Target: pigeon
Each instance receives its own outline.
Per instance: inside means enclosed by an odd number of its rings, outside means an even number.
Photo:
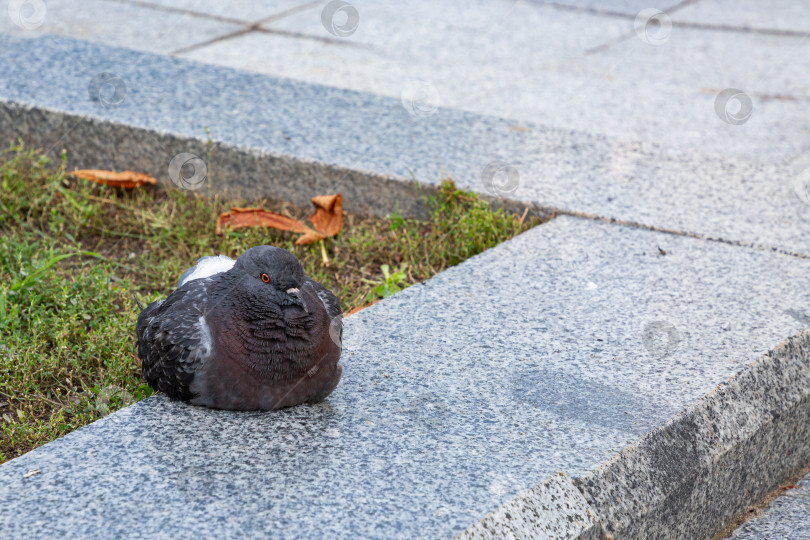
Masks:
[[[153,302],[140,312],[136,324],[138,355],[142,361],[144,379],[153,388],[174,399],[210,408],[233,410],[270,410],[323,400],[335,389],[342,375],[342,367],[339,363],[342,347],[342,311],[335,295],[319,283],[307,277],[298,259],[286,249],[270,246],[258,246],[249,249],[235,260],[223,255],[202,258],[181,276],[177,289],[164,299]]]

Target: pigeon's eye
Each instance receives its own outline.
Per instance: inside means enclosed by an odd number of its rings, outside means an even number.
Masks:
[[[270,277],[268,274],[264,273],[262,274],[261,275],[261,280],[266,283],[269,283],[270,281]]]

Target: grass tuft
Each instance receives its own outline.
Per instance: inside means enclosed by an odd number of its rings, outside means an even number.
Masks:
[[[311,210],[279,202],[231,200],[164,188],[124,192],[66,176],[66,157],[54,164],[40,153],[17,146],[0,153],[0,342],[0,464],[153,393],[141,380],[134,335],[138,299],[143,305],[171,292],[182,272],[202,256],[221,253],[235,257],[253,245],[270,244],[286,248],[298,256],[308,275],[335,291],[346,312],[428,278],[539,223],[536,218],[523,219],[491,207],[476,195],[459,189],[448,179],[428,201],[431,219],[422,222],[394,215],[383,218],[347,214],[341,234],[325,243],[331,266],[322,265],[320,246],[294,246],[295,234],[263,229],[228,231],[222,236],[215,235],[215,217],[232,206],[262,206],[303,220]]]

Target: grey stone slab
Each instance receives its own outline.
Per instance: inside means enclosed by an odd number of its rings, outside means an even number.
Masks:
[[[661,41],[646,42],[641,38],[656,32],[636,34],[633,18],[619,18],[558,10],[544,5],[489,2],[443,4],[439,15],[433,2],[410,3],[407,11],[391,3],[356,4],[359,20],[356,30],[338,43],[253,34],[191,52],[190,58],[306,81],[416,101],[425,117],[437,105],[620,138],[712,152],[728,157],[779,162],[806,150],[808,143],[803,111],[810,94],[803,82],[810,73],[809,44],[799,38],[704,30],[674,26],[663,32]],[[753,99],[754,114],[743,126],[723,123],[715,112],[715,97],[728,87],[741,89]],[[317,36],[330,36],[322,25],[318,8],[266,25],[271,28]]]
[[[673,21],[679,23],[687,23],[728,27],[733,28],[783,32],[810,33],[810,11],[804,3],[787,0],[775,0],[765,3],[754,0],[701,0],[689,4],[672,14]]]
[[[207,137],[212,138],[211,173],[213,187],[242,190],[246,194],[274,196],[306,206],[313,193],[342,190],[350,210],[386,213],[397,210],[409,215],[419,215],[419,190],[410,178],[434,187],[442,175],[450,173],[459,185],[505,201],[545,206],[732,241],[810,254],[810,163],[773,164],[620,139],[438,107],[426,117],[403,106],[400,99],[338,89],[54,37],[30,40],[0,35],[0,122],[5,143],[20,137],[51,151],[70,148],[70,165],[84,168],[117,167],[142,169],[168,182],[168,163],[182,151],[208,156]],[[96,101],[89,99],[93,82],[112,74],[111,82]],[[501,175],[485,183],[494,162],[500,162]],[[512,171],[514,183],[501,183],[504,171]],[[725,125],[730,138],[739,126]],[[713,98],[706,94],[706,108]]]
[[[281,16],[290,10],[312,3],[305,0],[263,0],[259,2],[252,0],[107,0],[123,3],[134,4],[144,6],[153,6],[159,9],[175,11],[187,11],[193,14],[202,14],[232,20],[237,20],[246,23],[253,23],[270,17]]]
[[[62,35],[145,52],[164,54],[238,30],[241,26],[224,22],[193,17],[188,14],[159,11],[131,4],[96,0],[50,0],[46,3],[42,1],[10,3],[4,1],[0,15],[0,32],[25,37],[35,37],[45,35]]]
[[[720,384],[711,392],[592,472],[574,481],[591,507],[600,517],[609,538],[711,539],[752,504],[774,490],[810,462],[810,362],[810,332],[806,329],[801,335],[793,336],[732,378]]]
[[[571,217],[558,218],[345,319],[343,381],[324,404],[267,413],[239,413],[207,410],[151,398],[0,466],[0,527],[9,538],[25,538],[35,534],[79,539],[95,536],[197,538],[201,536],[348,537],[453,537],[494,511],[559,471],[582,479],[638,439],[657,432],[672,417],[731,377],[740,378],[771,348],[806,326],[810,301],[810,260]],[[770,404],[788,402],[810,386],[766,392],[750,383],[746,388]],[[808,360],[791,350],[782,361],[784,376],[800,380],[792,363]],[[664,449],[648,443],[651,475]],[[588,503],[600,514],[613,511],[597,497]],[[742,399],[734,417],[754,417]],[[750,470],[743,460],[728,470]],[[688,432],[677,439],[691,445]],[[787,436],[782,449],[796,444]],[[734,393],[722,397],[735,404]]]
[[[799,482],[799,487],[790,490],[776,499],[766,508],[762,514],[751,519],[742,524],[730,537],[734,540],[780,540],[790,538],[798,539],[803,538],[810,538],[810,474]]]
[[[491,513],[456,538],[466,540],[476,540],[510,538],[545,538],[585,540],[589,538],[600,539],[601,526],[598,522],[596,514],[590,507],[584,497],[563,473],[558,473],[531,489],[517,496]]]

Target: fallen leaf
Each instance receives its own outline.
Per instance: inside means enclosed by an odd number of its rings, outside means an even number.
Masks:
[[[36,475],[41,473],[41,469],[32,469],[23,475],[23,478],[29,478]]]
[[[782,487],[782,489],[786,491],[791,489],[795,489],[800,487],[799,485],[795,484],[789,484]]]
[[[314,231],[308,232],[301,237],[296,242],[297,245],[305,245],[310,244],[328,237],[335,236],[341,230],[343,213],[342,206],[342,194],[317,196],[310,199],[316,210],[309,217],[310,222],[314,225]]]
[[[293,218],[259,208],[248,208],[232,207],[230,211],[220,214],[217,219],[216,226],[216,233],[221,234],[224,227],[235,229],[254,227],[268,227],[286,231],[290,231],[309,234],[316,232],[301,222]]]
[[[147,174],[130,171],[117,172],[105,170],[74,170],[70,174],[79,178],[85,179],[103,185],[128,189],[139,187],[146,184],[153,185],[157,185],[157,180],[153,177]]]
[[[233,207],[230,212],[223,213],[218,216],[216,224],[216,234],[221,234],[224,227],[235,229],[249,227],[268,227],[286,231],[292,231],[303,235],[296,240],[295,245],[306,245],[321,241],[320,245],[323,264],[329,267],[329,259],[322,240],[335,235],[341,230],[343,213],[342,206],[342,194],[315,196],[310,200],[316,209],[309,217],[314,229],[295,219],[259,208],[243,208]]]

